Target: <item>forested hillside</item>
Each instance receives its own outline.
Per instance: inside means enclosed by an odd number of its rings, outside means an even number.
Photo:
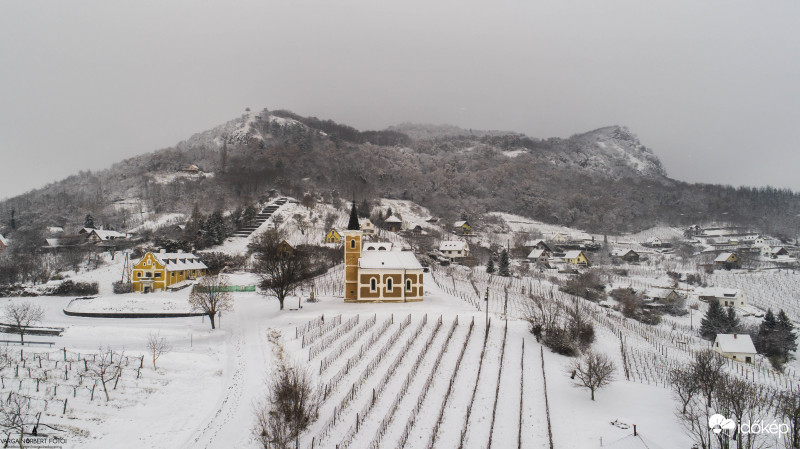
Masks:
[[[474,216],[491,211],[507,212],[599,233],[629,232],[657,224],[688,225],[697,222],[724,221],[792,237],[800,207],[800,196],[790,191],[770,188],[743,188],[679,182],[668,178],[658,158],[624,127],[608,127],[566,138],[535,139],[521,134],[464,130],[453,127],[428,127],[407,124],[382,131],[362,131],[327,120],[300,116],[287,111],[248,113],[217,128],[196,135],[173,147],[131,158],[98,173],[83,172],[37,190],[0,202],[0,232],[11,234],[21,226],[79,226],[88,212],[101,225],[124,230],[137,222],[137,214],[175,212],[188,214],[197,203],[203,211],[230,210],[255,202],[272,188],[300,198],[307,192],[326,200],[382,197],[414,200],[447,220],[456,218],[462,211]],[[194,163],[203,173],[184,177],[177,171]]]

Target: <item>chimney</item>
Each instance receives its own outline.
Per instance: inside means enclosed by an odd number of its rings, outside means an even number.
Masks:
[[[633,426],[634,433],[632,434],[635,436],[639,435],[638,434],[637,431],[637,427],[635,423]]]

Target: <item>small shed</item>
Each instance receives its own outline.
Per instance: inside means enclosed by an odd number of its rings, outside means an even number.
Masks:
[[[746,334],[718,334],[715,339],[713,346],[713,350],[725,357],[729,358],[733,360],[750,364],[754,363],[755,356],[757,352],[750,336]]]

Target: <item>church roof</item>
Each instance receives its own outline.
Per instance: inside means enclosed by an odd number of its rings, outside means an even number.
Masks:
[[[418,270],[423,268],[412,252],[408,251],[365,251],[359,260],[359,267],[363,269],[410,269]]]

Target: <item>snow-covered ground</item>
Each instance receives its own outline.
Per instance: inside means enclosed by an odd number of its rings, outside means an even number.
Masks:
[[[406,447],[426,447],[444,402],[442,421],[434,447],[457,447],[464,427],[465,447],[485,447],[491,434],[493,447],[516,447],[522,415],[522,447],[548,447],[542,368],[543,353],[555,447],[594,448],[632,433],[611,421],[637,425],[640,432],[667,447],[689,447],[672,414],[674,404],[667,389],[618,379],[592,403],[587,391],[573,388],[565,371],[569,359],[541,350],[522,320],[510,318],[506,335],[504,319],[494,312],[483,361],[479,364],[485,333],[484,314],[468,302],[443,290],[427,274],[425,302],[403,304],[346,304],[338,297],[323,296],[317,304],[304,302],[302,310],[296,310],[296,298],[287,300],[287,310],[279,311],[276,301],[255,293],[235,293],[235,309],[222,315],[219,329],[212,331],[207,320],[200,318],[143,319],[103,319],[68,317],[61,312],[73,298],[30,298],[47,309],[43,325],[66,328],[62,337],[33,337],[29,339],[55,341],[54,349],[28,349],[24,351],[49,352],[52,359],[60,358],[61,348],[68,348],[68,359],[109,345],[132,359],[109,403],[98,392],[90,402],[87,390],[79,390],[76,397],[64,387],[53,397],[41,422],[69,430],[65,447],[240,448],[257,447],[252,435],[254,402],[261,398],[275,361],[267,331],[278,330],[290,357],[311,371],[325,385],[355,355],[357,364],[332,388],[321,409],[321,416],[301,438],[301,447],[335,447],[352,433],[357,413],[364,409],[385,377],[376,401],[351,438],[351,447],[368,447],[386,416],[392,417],[383,431],[382,447],[394,447],[410,425]],[[360,323],[331,342],[309,360],[309,347],[302,348],[302,338],[296,338],[296,328],[324,315],[329,320],[341,314],[343,323],[357,315]],[[133,300],[162,300],[167,310],[185,300],[188,290],[156,295],[105,295],[100,299],[105,306],[126,309]],[[158,330],[174,348],[159,359],[157,372],[144,348],[148,333]],[[335,354],[341,343],[352,337],[353,343],[320,374],[320,361]],[[614,334],[603,335],[598,344],[603,351],[620,354]],[[368,346],[362,347],[392,316],[394,321]],[[134,378],[139,356],[145,355],[141,379]],[[318,437],[337,408],[337,423]],[[337,407],[357,384],[355,395],[343,409]],[[366,366],[380,354],[382,359],[365,378]],[[390,340],[408,315],[411,323]],[[455,364],[463,350],[463,361],[455,372]],[[455,385],[444,403],[451,378]],[[63,400],[68,399],[67,414],[62,414]],[[330,331],[314,341],[318,342],[336,331]],[[374,315],[375,324],[366,323]]]

